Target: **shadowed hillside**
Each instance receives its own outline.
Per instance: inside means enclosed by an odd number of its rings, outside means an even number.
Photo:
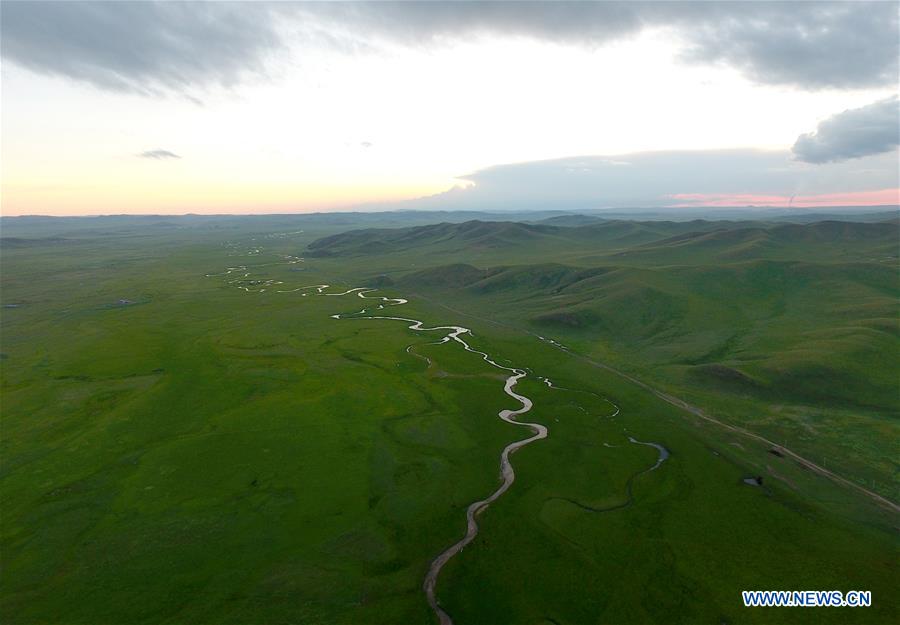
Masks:
[[[824,265],[792,262],[752,261],[717,267],[681,267],[654,269],[621,267],[583,268],[549,264],[480,269],[466,265],[454,265],[415,272],[400,280],[400,286],[425,289],[460,289],[539,331],[561,333],[620,354],[623,360],[655,367],[669,367],[690,382],[712,387],[725,383],[734,391],[818,403],[839,402],[900,412],[891,367],[871,370],[867,363],[891,364],[891,354],[899,348],[896,300],[900,293],[896,272],[890,267],[871,264]]]
[[[805,225],[791,224],[767,228],[761,227],[726,229],[709,232],[692,231],[617,254],[617,258],[632,260],[644,258],[667,262],[702,262],[708,260],[746,260],[756,258],[802,258],[829,261],[845,257],[875,260],[897,257],[898,221],[892,220],[878,223],[858,223],[834,221],[819,222]]]
[[[561,232],[557,227],[525,224],[516,222],[486,222],[474,220],[461,223],[443,223],[409,228],[353,230],[316,240],[309,245],[308,256],[339,256],[386,253],[445,244],[462,248],[473,247],[500,247],[526,244],[544,237],[556,236]]]
[[[802,225],[698,220],[680,222],[664,221],[583,220],[580,216],[565,216],[548,220],[571,225],[560,225],[473,221],[412,227],[353,230],[318,239],[309,244],[306,255],[312,257],[384,256],[420,260],[421,254],[446,263],[471,261],[499,263],[510,260],[518,263],[544,259],[563,260],[568,264],[591,265],[612,263],[637,265],[717,263],[761,259],[809,261],[882,261],[896,258],[897,220],[869,223],[826,221]]]
[[[662,240],[682,233],[706,232],[732,228],[739,222],[713,222],[698,220],[686,222],[657,221],[649,222],[586,219],[585,225],[570,225],[573,219],[576,224],[582,221],[581,215],[559,219],[564,225],[535,224],[473,220],[461,223],[444,223],[406,228],[385,228],[354,230],[318,239],[309,245],[307,255],[315,257],[385,254],[425,250],[431,253],[467,252],[487,248],[504,251],[522,250],[522,246],[536,246],[549,251],[555,246],[595,251],[601,246],[618,249],[636,244]]]

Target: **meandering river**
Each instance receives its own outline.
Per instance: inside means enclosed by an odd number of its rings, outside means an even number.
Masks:
[[[504,392],[519,404],[519,408],[499,410],[498,417],[511,424],[531,430],[530,436],[510,443],[502,450],[499,463],[501,483],[488,497],[471,503],[466,509],[466,531],[464,536],[436,556],[430,564],[423,585],[427,600],[442,625],[452,625],[452,618],[440,605],[436,593],[436,585],[442,569],[446,563],[473,541],[479,532],[478,516],[511,487],[516,477],[510,458],[515,451],[548,436],[548,428],[540,423],[520,421],[518,417],[530,411],[533,406],[532,400],[516,391],[517,384],[527,376],[527,370],[500,364],[487,353],[473,348],[465,338],[471,336],[471,329],[462,326],[448,325],[426,327],[423,321],[411,318],[370,313],[371,307],[365,306],[357,312],[333,314],[332,319],[357,319],[398,321],[406,323],[408,328],[417,332],[444,332],[443,336],[433,344],[457,343],[466,351],[477,355],[491,366],[508,373],[504,383]],[[310,295],[332,297],[355,295],[365,300],[377,300],[376,311],[409,303],[406,299],[369,295],[376,290],[368,287],[358,287],[339,292],[329,293],[329,284],[317,284],[287,289],[274,289],[279,293],[298,293],[302,296]],[[283,284],[277,280],[256,280],[250,278],[251,273],[246,265],[237,265],[217,274],[205,274],[209,277],[226,277],[229,284],[248,292],[263,293],[269,288]],[[662,446],[630,439],[634,443],[654,446],[661,452],[653,471],[669,454]],[[538,378],[551,389],[568,390],[554,386],[548,378]],[[291,256],[287,260],[293,264],[304,259]],[[618,406],[610,402],[614,409],[613,417],[619,414]],[[260,252],[255,247],[247,255],[255,255]],[[416,356],[411,350],[412,344],[406,348],[407,353]],[[419,355],[430,364],[432,360]],[[559,345],[549,339],[544,340]]]
[[[331,315],[336,319],[377,319],[407,322],[409,329],[422,332],[444,331],[448,332],[436,343],[457,342],[467,351],[478,355],[487,363],[510,374],[504,382],[504,392],[521,404],[518,409],[503,409],[498,414],[499,418],[514,425],[525,427],[531,430],[532,435],[509,444],[501,451],[500,464],[500,473],[502,481],[499,487],[487,497],[469,505],[466,512],[467,527],[465,535],[438,555],[431,563],[425,578],[423,586],[429,604],[437,615],[442,625],[452,625],[452,618],[439,604],[436,594],[436,586],[441,570],[448,561],[474,540],[479,530],[477,516],[507,491],[515,480],[515,472],[510,460],[511,454],[522,447],[547,437],[549,432],[547,427],[539,423],[518,421],[517,417],[530,411],[533,406],[531,399],[514,391],[517,383],[528,375],[524,370],[499,364],[485,352],[473,348],[463,337],[472,333],[467,327],[453,325],[426,327],[423,321],[404,317],[368,314],[368,309],[364,308],[356,313]],[[326,293],[318,291],[324,295],[348,295],[355,292],[360,298],[380,300],[380,310],[386,305],[399,305],[407,303],[406,299],[366,295],[374,289],[356,288],[340,293]]]

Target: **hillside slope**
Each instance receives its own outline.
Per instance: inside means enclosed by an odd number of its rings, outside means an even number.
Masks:
[[[514,251],[524,245],[537,246],[548,251],[554,245],[594,252],[605,247],[616,250],[639,244],[663,240],[680,234],[722,231],[748,225],[747,222],[723,222],[698,220],[682,222],[664,221],[582,220],[575,216],[574,220],[560,218],[560,225],[472,220],[460,223],[444,223],[403,228],[379,228],[352,230],[321,238],[309,244],[307,255],[317,257],[387,254],[410,251],[447,252],[455,251],[463,253],[488,248],[505,251]]]
[[[618,253],[560,256],[532,248],[528,263],[510,254],[506,264],[456,263],[397,273],[397,289],[441,302],[451,302],[454,309],[550,338],[598,361],[608,363],[724,417],[777,440],[785,440],[821,460],[826,457],[847,473],[873,480],[884,494],[896,498],[896,484],[887,482],[900,470],[890,445],[898,435],[900,400],[897,390],[900,368],[895,354],[900,353],[900,281],[897,264],[897,221],[874,223],[823,222],[683,233],[649,244],[638,244]]]
[[[353,230],[319,239],[309,245],[307,255],[316,257],[387,253],[418,248],[431,248],[437,245],[448,244],[464,248],[477,247],[497,247],[527,244],[541,238],[558,235],[561,229],[556,227],[510,222],[487,222],[474,220],[461,223],[443,223],[406,228]]]
[[[401,228],[385,228],[352,230],[318,239],[309,244],[305,256],[324,258],[340,258],[364,256],[419,260],[425,254],[437,264],[527,262],[543,259],[583,266],[603,264],[627,265],[694,264],[733,262],[760,259],[835,262],[884,262],[897,258],[898,220],[869,223],[829,221],[806,224],[773,224],[764,222],[690,221],[681,222],[608,220],[580,222],[567,217],[557,222],[574,225],[531,224],[514,222],[473,221]]]
[[[709,231],[692,231],[636,247],[616,254],[615,258],[620,261],[649,260],[671,263],[692,263],[714,261],[738,261],[759,258],[832,261],[837,259],[880,260],[897,257],[898,227],[897,220],[872,223],[826,221],[807,224],[788,224],[771,227],[742,227]]]
[[[621,354],[623,359],[651,367],[673,367],[689,382],[714,387],[724,384],[734,391],[779,399],[864,406],[900,413],[892,356],[900,347],[896,302],[900,292],[896,272],[889,266],[858,263],[823,265],[797,262],[751,261],[724,266],[702,267],[639,268],[621,267],[583,268],[554,264],[543,264],[480,269],[467,265],[450,265],[411,273],[398,282],[399,287],[429,290],[461,290],[488,307],[544,332],[553,332]]]

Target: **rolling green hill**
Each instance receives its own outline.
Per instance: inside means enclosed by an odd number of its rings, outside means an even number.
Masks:
[[[521,245],[530,245],[543,239],[550,239],[567,234],[566,230],[551,226],[526,224],[515,222],[486,222],[474,220],[461,223],[443,223],[407,228],[354,230],[322,238],[310,243],[307,255],[314,257],[343,256],[370,254],[380,254],[414,250],[422,248],[457,251],[466,249],[515,247]]]
[[[517,264],[492,265],[468,245],[463,225],[441,226],[442,239],[417,259],[463,261],[416,270],[393,269],[396,286],[437,300],[458,302],[461,310],[555,339],[710,408],[740,424],[749,424],[778,440],[793,440],[806,452],[873,483],[886,495],[896,497],[898,466],[891,448],[900,414],[896,353],[900,353],[898,310],[900,286],[896,264],[897,220],[874,223],[826,222],[768,225],[719,222],[609,222],[541,231],[523,228],[532,241],[527,255],[518,250],[505,255]],[[656,241],[620,248],[622,240],[656,235]],[[393,253],[365,256],[368,263],[389,265]],[[408,229],[390,235],[411,242]],[[672,232],[700,225],[701,231]],[[477,266],[465,261],[470,257],[480,260]],[[574,251],[580,244],[591,253]],[[501,249],[487,259],[502,257]]]
[[[859,223],[828,221],[803,225],[789,224],[770,227],[742,227],[709,231],[693,231],[643,245],[617,254],[616,258],[629,262],[644,260],[663,263],[703,263],[717,261],[739,261],[759,258],[770,259],[816,260],[828,262],[840,260],[865,260],[878,261],[897,258],[898,221],[892,220],[878,223]]]
[[[613,264],[649,265],[735,262],[758,259],[833,262],[838,261],[889,261],[896,258],[897,220],[869,223],[829,221],[806,224],[774,224],[765,222],[693,221],[655,221],[591,220],[581,225],[560,225],[473,221],[410,227],[351,230],[318,239],[310,243],[305,255],[316,258],[365,256],[392,259],[435,259],[435,264],[458,262],[501,262],[507,259],[519,263],[551,260],[580,265]],[[570,224],[579,216],[566,216],[553,221]]]
[[[436,586],[441,605],[460,623],[832,623],[896,623],[900,608],[896,594],[897,515],[898,487],[898,280],[896,258],[865,259],[888,242],[887,229],[825,226],[787,230],[769,223],[604,221],[570,227],[481,221],[418,227],[427,215],[335,216],[43,219],[12,221],[1,242],[0,436],[0,560],[0,622],[20,624],[221,623],[437,623],[421,588],[431,561],[466,532],[466,509],[497,489],[501,450],[529,433],[497,417],[518,404],[505,390],[509,374],[481,357],[526,373],[514,390],[534,402],[526,418],[549,429],[549,436],[513,453],[516,483],[478,516],[480,534],[447,564]],[[753,588],[871,589],[874,606],[862,610],[747,610],[739,591]],[[448,337],[455,325],[465,326],[473,354]],[[430,331],[415,331],[393,316],[421,320]],[[399,222],[397,230],[367,228]]]
[[[848,404],[900,411],[891,369],[849,366],[856,359],[867,365],[865,354],[886,365],[899,345],[896,306],[900,285],[892,267],[870,264],[823,265],[780,261],[752,261],[717,267],[677,267],[657,269],[625,267],[581,268],[551,264],[479,269],[466,265],[445,266],[413,273],[399,281],[399,286],[421,289],[462,288],[472,297],[490,298],[492,306],[516,311],[511,316],[548,332],[560,332],[587,340],[600,340],[607,348],[629,354],[625,359],[655,367],[670,365],[687,367],[686,374],[714,385],[723,380],[738,391],[740,382],[747,385],[744,392],[801,397],[808,401],[832,402],[840,398]],[[714,363],[718,369],[703,368]]]

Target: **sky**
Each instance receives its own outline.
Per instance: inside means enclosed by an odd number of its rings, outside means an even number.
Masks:
[[[900,203],[900,105],[898,101],[898,2],[703,2],[369,2],[277,3],[257,2],[3,2],[0,6],[0,174],[2,215],[272,213],[391,208],[520,210],[642,207],[879,205]]]

